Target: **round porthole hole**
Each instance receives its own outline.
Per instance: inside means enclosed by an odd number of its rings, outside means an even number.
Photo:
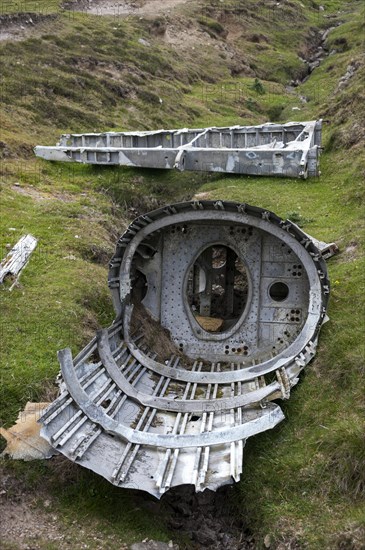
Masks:
[[[282,282],[275,282],[270,286],[269,291],[270,298],[275,301],[280,302],[284,301],[288,296],[289,294],[289,289],[288,285]]]

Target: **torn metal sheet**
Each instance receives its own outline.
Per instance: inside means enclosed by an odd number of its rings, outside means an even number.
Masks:
[[[257,175],[295,177],[305,178],[319,175],[319,158],[321,147],[322,120],[303,122],[291,122],[284,124],[268,123],[257,126],[241,126],[135,132],[109,132],[94,134],[64,134],[56,146],[36,146],[34,150],[37,156],[47,160],[60,161],[74,161],[88,164],[119,165],[147,168],[171,169]]]
[[[38,422],[39,418],[44,410],[51,404],[49,403],[36,403],[28,402],[24,410],[20,412],[15,425],[8,429],[0,428],[0,435],[6,439],[7,445],[2,454],[7,455],[14,459],[31,460],[49,458],[58,453],[47,441],[40,436],[40,426]]]
[[[28,263],[30,256],[37,246],[37,239],[29,234],[22,237],[10,251],[0,264],[0,283],[2,283],[7,276],[19,277],[20,273]]]
[[[339,248],[337,244],[333,242],[332,243],[328,243],[321,241],[318,240],[308,235],[308,237],[312,239],[313,242],[321,252],[323,258],[326,260],[339,253]]]
[[[242,472],[243,449],[247,438],[276,426],[285,417],[276,399],[288,399],[301,371],[315,355],[320,328],[325,321],[329,294],[329,283],[325,260],[312,239],[293,223],[259,207],[224,201],[194,201],[166,206],[137,218],[118,241],[115,254],[110,263],[109,282],[117,317],[112,326],[98,332],[93,340],[73,359],[70,349],[59,351],[62,381],[59,396],[41,416],[42,435],[53,447],[70,459],[100,474],[118,487],[138,488],[159,497],[173,485],[192,484],[199,491],[238,481]]]

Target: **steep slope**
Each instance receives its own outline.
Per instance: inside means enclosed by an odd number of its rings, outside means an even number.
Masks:
[[[258,437],[248,445],[244,460],[244,480],[234,489],[232,513],[254,533],[256,548],[265,542],[273,548],[361,548],[365,522],[362,500],[364,496],[363,395],[364,269],[363,198],[364,99],[363,8],[360,2],[325,1],[321,7],[313,1],[259,2],[214,2],[180,4],[169,13],[145,16],[101,16],[61,9],[59,1],[4,4],[2,24],[33,19],[25,40],[2,41],[0,123],[1,189],[1,257],[22,234],[29,232],[39,237],[40,245],[20,280],[20,285],[11,292],[1,288],[2,313],[1,392],[1,422],[9,427],[26,400],[47,400],[55,391],[51,383],[58,371],[56,350],[71,344],[75,353],[99,325],[106,326],[113,317],[106,284],[106,266],[117,238],[129,218],[156,205],[201,193],[207,198],[235,199],[271,209],[283,217],[288,216],[319,239],[338,242],[342,253],[329,265],[333,288],[329,323],[323,331],[318,356],[285,410],[289,420],[271,434]],[[55,143],[60,132],[116,129],[143,129],[281,121],[324,117],[331,122],[326,126],[321,178],[309,182],[250,178],[220,178],[216,176],[56,165],[35,160],[31,148],[38,143]],[[171,532],[161,519],[161,511],[132,494],[116,494],[103,482],[76,469],[64,472],[56,462],[45,465],[4,464],[6,475],[39,489],[46,478],[45,493],[66,523],[87,516],[121,543],[152,536],[168,540]],[[76,536],[72,547],[81,548],[82,542]],[[9,17],[7,11],[30,13]],[[101,547],[88,536],[89,547]],[[142,509],[138,515],[129,511],[134,507]]]

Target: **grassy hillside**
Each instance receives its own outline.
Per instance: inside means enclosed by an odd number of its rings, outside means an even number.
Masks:
[[[272,548],[362,548],[365,535],[364,356],[364,127],[364,9],[361,2],[328,0],[320,5],[311,0],[276,2],[210,2],[186,6],[164,16],[141,18],[102,17],[62,10],[60,2],[4,3],[0,14],[7,25],[10,12],[35,12],[39,17],[30,36],[23,40],[0,42],[1,105],[0,110],[0,257],[26,232],[39,238],[38,247],[15,289],[9,292],[10,281],[1,288],[1,363],[0,422],[9,427],[26,401],[50,399],[56,391],[52,383],[58,371],[56,350],[70,345],[74,353],[89,340],[97,327],[109,325],[113,315],[106,279],[107,264],[117,238],[132,217],[159,204],[205,193],[208,198],[231,199],[258,205],[290,218],[318,239],[338,242],[341,253],[329,261],[332,290],[328,324],[322,330],[318,352],[284,409],[287,420],[275,430],[248,441],[244,458],[244,476],[234,490],[234,514],[254,533],[257,549],[270,543]],[[125,169],[96,168],[43,162],[32,157],[33,145],[55,143],[60,132],[144,129],[326,118],[320,178],[308,181]],[[71,524],[75,517],[98,527],[120,544],[149,537],[165,540],[181,538],[177,531],[172,534],[160,514],[137,494],[118,490],[90,473],[59,461],[25,464],[3,461],[2,470],[25,487],[44,492],[70,533],[72,548],[82,548]],[[302,83],[310,59],[314,57],[326,29],[322,61]],[[86,534],[89,548],[106,547]],[[40,548],[59,548],[43,540]]]

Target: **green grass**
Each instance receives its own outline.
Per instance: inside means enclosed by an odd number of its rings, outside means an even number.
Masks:
[[[19,286],[9,293],[9,281],[0,289],[1,311],[1,363],[0,420],[9,427],[26,401],[49,399],[58,369],[56,350],[70,345],[74,355],[91,337],[98,326],[107,326],[114,316],[107,284],[107,261],[129,218],[162,204],[189,198],[197,191],[209,193],[210,197],[252,203],[293,219],[317,239],[338,242],[340,254],[328,262],[332,288],[328,322],[322,330],[318,353],[284,408],[287,420],[275,430],[248,441],[244,458],[244,475],[235,490],[235,512],[255,534],[258,549],[269,534],[273,545],[296,543],[310,549],[360,548],[365,519],[361,500],[364,495],[363,403],[364,385],[364,162],[361,152],[364,142],[364,63],[362,57],[363,13],[360,2],[327,1],[324,13],[310,0],[283,2],[281,24],[272,25],[277,16],[267,4],[247,1],[240,12],[224,11],[215,1],[182,16],[184,23],[201,28],[207,20],[213,33],[212,44],[227,40],[226,31],[241,26],[234,43],[237,52],[234,62],[217,47],[175,52],[161,37],[150,33],[155,21],[61,14],[58,2],[37,3],[57,13],[49,26],[25,41],[1,43],[0,171],[1,257],[24,233],[33,233],[40,242],[21,278]],[[55,143],[61,132],[243,124],[271,121],[306,120],[322,117],[331,121],[324,128],[324,152],[321,158],[321,178],[306,180],[241,177],[47,163],[33,158],[33,145]],[[166,540],[173,537],[159,515],[150,511],[139,496],[129,491],[120,491],[92,473],[73,467],[65,480],[56,463],[15,464],[6,462],[4,468],[36,491],[46,478],[46,490],[55,497],[60,518],[71,527],[76,515],[96,523],[102,531],[128,543],[148,537]],[[303,84],[293,90],[286,87],[289,79],[299,77],[304,66],[297,56],[307,49],[309,27],[327,27],[339,19],[344,23],[327,37],[328,52],[334,50]],[[351,62],[356,62],[356,71],[345,87],[337,87]],[[247,70],[233,77],[238,57]],[[259,78],[265,93],[258,92],[254,79]],[[32,10],[30,2],[22,2],[22,11]],[[139,37],[151,42],[149,48],[139,42]]]
[[[199,23],[208,34],[213,38],[214,38],[218,35],[223,35],[225,34],[225,30],[222,24],[215,20],[208,17],[199,17],[198,20]]]
[[[61,7],[62,4],[61,0],[4,0],[0,6],[0,16],[8,14],[25,13],[30,13],[43,14],[45,15],[59,12],[62,8]]]
[[[365,460],[364,433],[364,335],[365,330],[364,231],[364,158],[359,153],[364,142],[362,135],[356,128],[363,125],[363,113],[360,108],[363,92],[361,84],[364,65],[360,61],[357,74],[343,91],[336,91],[340,79],[345,73],[350,61],[360,59],[362,24],[359,14],[330,35],[330,48],[337,37],[347,36],[347,50],[342,52],[343,39],[340,51],[327,58],[306,83],[296,89],[297,93],[309,97],[310,101],[300,106],[303,120],[331,113],[331,124],[323,129],[325,151],[321,159],[322,176],[318,179],[303,181],[229,177],[207,184],[202,188],[211,198],[230,199],[256,204],[272,210],[284,217],[294,213],[304,230],[322,240],[338,242],[341,254],[327,263],[333,287],[329,311],[330,321],[322,330],[318,354],[284,408],[287,419],[280,427],[262,437],[249,440],[244,458],[244,472],[242,481],[236,488],[235,500],[237,509],[255,532],[260,534],[258,546],[268,534],[272,543],[298,544],[309,549],[346,547],[362,549],[365,526],[365,479],[363,465]],[[285,105],[281,116],[285,121],[290,118],[291,105]]]
[[[7,424],[13,419],[17,410],[27,399],[40,399],[44,380],[53,380],[58,368],[54,349],[71,346],[74,352],[88,339],[99,322],[104,324],[112,319],[110,298],[105,282],[105,267],[82,259],[91,247],[97,245],[109,255],[112,250],[109,233],[100,222],[103,216],[112,220],[112,216],[105,213],[111,208],[107,205],[103,214],[102,196],[98,197],[98,220],[93,215],[93,200],[78,193],[66,193],[59,185],[55,196],[42,190],[35,201],[31,196],[20,195],[19,191],[10,191],[2,184],[0,193],[3,229],[1,243],[2,257],[6,252],[6,244],[12,245],[26,232],[36,236],[39,242],[30,262],[21,277],[20,286],[9,293],[6,287],[1,289],[2,319],[1,325],[3,346],[1,403],[8,403],[1,411],[1,422]],[[14,189],[28,189],[32,194],[37,192],[37,187],[25,185]],[[98,308],[93,304],[98,301]],[[81,331],[76,330],[81,324]]]

